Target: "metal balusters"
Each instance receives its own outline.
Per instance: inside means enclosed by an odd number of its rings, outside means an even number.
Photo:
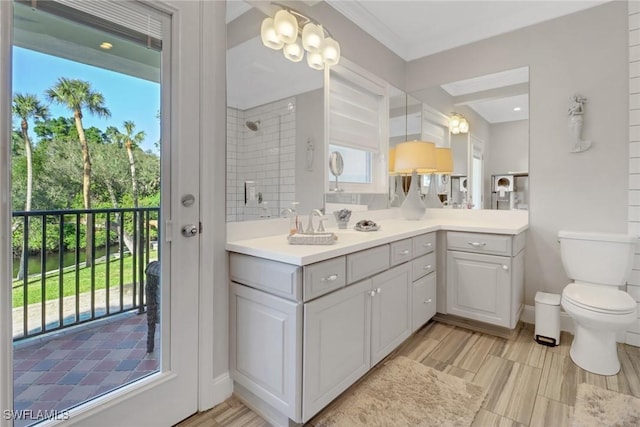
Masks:
[[[137,213],[133,211],[133,217],[132,221],[133,225],[133,245],[132,262],[132,273],[133,279],[132,288],[132,307],[136,308],[137,294],[137,280],[136,273],[138,245],[138,228]]]
[[[42,247],[40,251],[40,263],[41,267],[40,271],[41,295],[41,332],[46,332],[46,238],[47,234],[46,227],[46,215],[43,215],[41,223],[41,227]]]
[[[23,335],[25,338],[29,336],[28,319],[28,270],[29,246],[28,242],[29,238],[29,219],[27,215],[24,216],[23,227],[23,265],[22,264],[23,273]]]
[[[121,212],[119,220],[120,229],[119,260],[119,297],[120,311],[124,310],[124,212]]]
[[[110,273],[111,255],[110,251],[111,247],[110,234],[111,229],[110,226],[110,212],[106,212],[106,222],[105,226],[106,234],[106,255],[105,278],[105,286],[106,314],[109,315],[111,311],[110,308]]]
[[[64,221],[64,214],[59,215],[59,233],[58,252],[59,250],[58,259],[58,278],[59,308],[58,312],[59,322],[59,327],[64,327],[64,248],[64,230],[65,226]]]
[[[79,289],[80,285],[80,267],[79,269],[80,263],[80,213],[76,213],[75,230],[75,292],[75,322],[79,322],[80,318],[80,293]]]

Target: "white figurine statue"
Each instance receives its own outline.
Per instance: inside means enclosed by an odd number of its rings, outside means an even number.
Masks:
[[[583,140],[582,135],[584,106],[587,102],[587,98],[575,94],[571,99],[571,104],[568,111],[569,117],[569,126],[571,138],[571,143],[572,145],[570,151],[576,153],[588,150],[592,144],[592,140]]]

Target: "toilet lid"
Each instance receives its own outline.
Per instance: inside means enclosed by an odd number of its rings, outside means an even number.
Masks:
[[[588,310],[607,313],[624,314],[632,312],[637,309],[637,302],[628,294],[615,288],[600,287],[587,284],[577,283],[571,283],[566,286],[563,291],[563,296],[574,304]]]

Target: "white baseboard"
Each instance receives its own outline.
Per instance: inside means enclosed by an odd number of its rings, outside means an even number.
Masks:
[[[574,325],[573,321],[570,316],[565,313],[566,312],[560,311],[560,330],[568,332],[574,335]],[[535,307],[533,306],[525,305],[520,320],[525,323],[534,324],[535,326]]]
[[[226,372],[209,381],[208,384],[204,384],[201,388],[201,393],[203,393],[200,397],[198,410],[201,412],[212,408],[216,405],[223,402],[231,396],[233,391],[233,382],[230,377],[228,372]]]

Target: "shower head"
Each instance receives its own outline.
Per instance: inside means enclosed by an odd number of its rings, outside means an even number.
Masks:
[[[258,131],[260,123],[262,123],[258,120],[259,121],[253,121],[247,120],[245,123],[246,127],[250,130],[254,132]]]

